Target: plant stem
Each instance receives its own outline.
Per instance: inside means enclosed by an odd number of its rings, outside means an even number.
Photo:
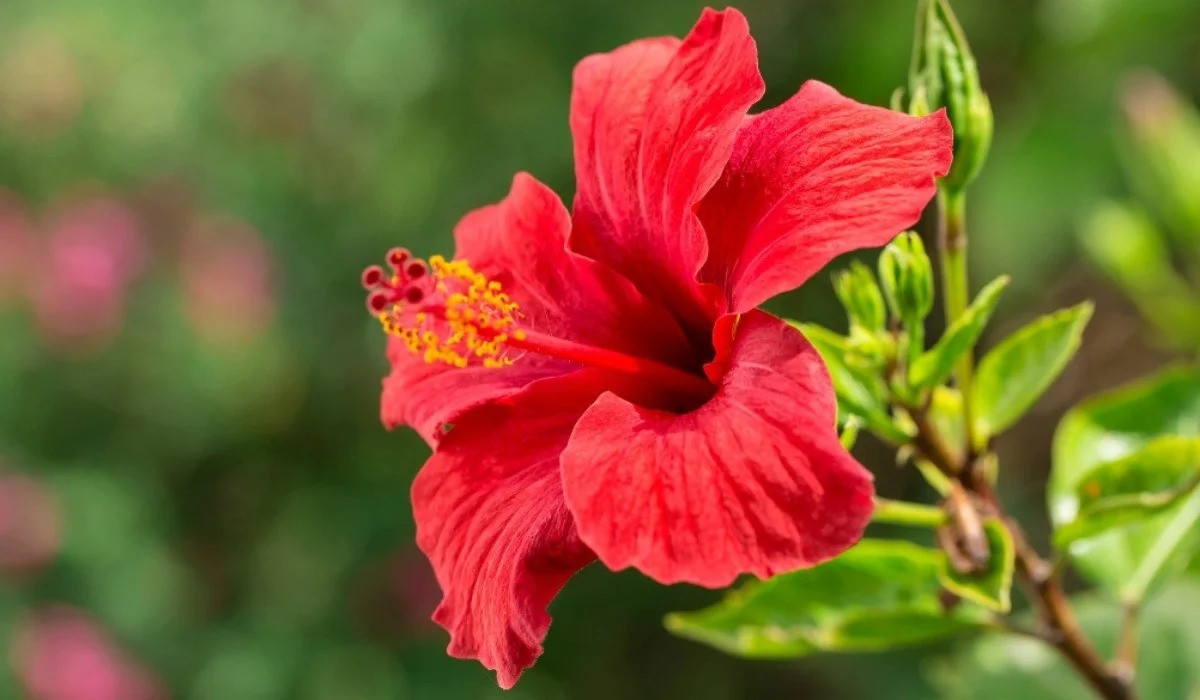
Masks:
[[[969,303],[969,290],[967,260],[966,209],[965,193],[958,191],[939,190],[939,239],[938,244],[942,282],[943,300],[947,327],[953,323],[965,313]],[[964,353],[955,369],[955,383],[962,396],[965,442],[967,451],[972,454],[980,447],[976,444],[972,411],[972,393],[973,359],[970,353]]]
[[[916,435],[912,437],[913,445],[922,453],[929,457],[929,461],[948,477],[952,479],[957,479],[960,462],[930,419],[926,409],[910,409],[910,414],[917,429]]]
[[[943,538],[959,542],[970,536],[982,517],[997,518],[1007,529],[1014,545],[1018,581],[1034,605],[1039,624],[1036,637],[1057,649],[1103,700],[1136,700],[1132,666],[1119,661],[1110,667],[1083,633],[1068,600],[1057,569],[1038,554],[1019,525],[1006,512],[979,464],[986,445],[977,441],[972,416],[972,382],[974,369],[972,353],[965,353],[955,369],[955,382],[962,397],[965,445],[962,455],[953,449],[928,415],[928,406],[914,406],[894,397],[894,402],[909,413],[916,428],[910,444],[952,482],[946,507],[953,516],[946,527],[956,528],[956,533],[939,531]],[[969,300],[965,193],[960,190],[939,189],[939,254],[946,322],[951,325],[965,313]]]
[[[1037,553],[1018,524],[1005,514],[995,493],[984,480],[975,486],[977,491],[992,510],[1005,524],[1013,540],[1016,554],[1017,572],[1025,590],[1035,604],[1043,629],[1043,639],[1063,654],[1101,697],[1107,700],[1133,700],[1137,696],[1128,676],[1108,666],[1082,631],[1067,598],[1057,570]]]
[[[907,333],[907,350],[906,367],[910,369],[924,351],[925,345],[924,318],[917,317],[906,321],[905,326]]]
[[[976,470],[954,461],[944,449],[926,452],[922,445],[943,445],[945,440],[936,432],[936,426],[924,416],[913,416],[918,432],[913,444],[923,451],[923,456],[953,478],[970,494],[974,496],[985,515],[997,518],[1006,525],[1014,545],[1019,582],[1035,605],[1040,625],[1038,637],[1057,649],[1088,682],[1100,697],[1106,700],[1135,700],[1137,694],[1131,682],[1132,674],[1109,667],[1083,633],[1071,608],[1057,572],[1054,567],[1037,553],[1018,524],[1006,514],[1001,503],[986,478],[977,478]]]
[[[1135,677],[1138,654],[1140,604],[1133,602],[1128,602],[1124,607],[1113,666],[1115,671],[1121,674],[1127,683],[1133,684]]]
[[[941,509],[933,506],[881,498],[876,498],[876,506],[872,516],[872,522],[915,527],[930,529],[938,527],[947,521],[947,513]]]
[[[985,568],[990,558],[990,546],[984,531],[980,514],[972,501],[971,496],[960,481],[953,482],[947,498],[946,506],[960,536],[961,554],[965,556],[968,566],[964,571],[980,571]]]

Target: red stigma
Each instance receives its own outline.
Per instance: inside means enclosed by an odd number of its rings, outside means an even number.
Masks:
[[[401,306],[422,304],[434,291],[433,286],[435,282],[430,274],[427,264],[422,260],[413,258],[408,250],[399,247],[390,249],[385,257],[392,272],[378,265],[370,265],[364,269],[361,280],[368,293],[367,300],[367,309],[374,315],[399,313]]]
[[[378,265],[371,265],[364,269],[362,276],[362,284],[366,289],[371,290],[383,282],[385,278],[385,273]]]
[[[401,265],[411,257],[410,253],[407,249],[401,248],[392,248],[388,253],[386,258],[390,266],[391,266],[398,271]]]
[[[386,310],[391,302],[391,297],[387,292],[381,291],[375,291],[367,296],[367,306],[369,311],[374,314],[379,314]]]

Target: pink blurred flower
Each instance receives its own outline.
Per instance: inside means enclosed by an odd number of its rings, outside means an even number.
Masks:
[[[83,612],[67,606],[55,605],[34,611],[21,623],[10,652],[10,659],[20,683],[31,700],[159,700],[169,696],[158,679],[119,649],[105,632]]]
[[[36,252],[36,240],[22,201],[18,195],[7,190],[0,190],[0,306],[20,295],[25,289],[30,277],[29,272],[33,268]]]
[[[276,299],[272,277],[271,253],[259,233],[247,223],[227,218],[209,218],[199,221],[184,240],[180,262],[187,316],[202,341],[219,345],[248,343],[262,334],[275,319]]]
[[[23,578],[38,572],[52,560],[59,550],[61,542],[61,522],[58,504],[53,496],[42,484],[30,477],[18,474],[0,475],[0,575],[15,578]]]
[[[144,260],[144,247],[136,218],[124,204],[110,197],[95,197],[65,205],[50,221],[44,243],[41,272],[31,291],[36,319],[48,344],[62,349],[95,348],[115,334],[122,322],[127,287],[141,269]]]

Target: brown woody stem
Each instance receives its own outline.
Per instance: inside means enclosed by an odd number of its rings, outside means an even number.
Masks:
[[[1124,651],[1110,668],[1082,631],[1065,594],[1058,571],[1035,551],[1019,525],[1007,515],[980,465],[981,453],[986,451],[986,436],[976,435],[972,412],[972,384],[974,369],[971,354],[966,352],[955,368],[955,383],[963,399],[964,443],[961,453],[952,449],[928,415],[927,407],[898,404],[909,412],[917,429],[911,444],[952,481],[946,504],[957,533],[938,533],[950,556],[971,561],[982,553],[986,563],[987,542],[978,528],[982,517],[996,518],[1004,524],[1014,544],[1018,581],[1034,605],[1039,624],[1036,636],[1057,649],[1104,700],[1136,700],[1132,666],[1133,652]],[[969,297],[965,195],[962,191],[939,190],[939,215],[938,248],[947,326],[957,320],[967,309]],[[1122,647],[1133,648],[1131,641]]]
[[[953,510],[965,507],[981,509],[975,516],[995,517],[1005,524],[1014,544],[1019,582],[1034,605],[1039,623],[1037,637],[1058,650],[1090,685],[1100,697],[1106,700],[1135,700],[1137,695],[1132,683],[1132,670],[1119,663],[1110,668],[1084,634],[1070,606],[1056,569],[1038,554],[1018,524],[1009,517],[988,481],[980,475],[980,471],[957,460],[951,451],[945,448],[945,441],[922,409],[913,415],[918,432],[913,441],[924,457],[955,481],[955,487],[948,498],[955,523],[962,523],[961,517],[953,514]],[[954,496],[954,491],[962,491],[966,496]]]

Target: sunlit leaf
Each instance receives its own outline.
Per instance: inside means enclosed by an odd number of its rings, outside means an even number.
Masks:
[[[1200,484],[1200,439],[1168,436],[1156,440],[1131,455],[1100,465],[1088,473],[1076,488],[1078,512],[1075,518],[1058,529],[1055,534],[1056,544],[1061,547],[1081,538],[1093,536],[1117,527],[1144,519],[1176,505]]]
[[[963,405],[961,393],[953,388],[938,386],[933,389],[930,398],[928,413],[931,420],[949,449],[958,454],[962,453],[965,447]]]
[[[1200,437],[1200,374],[1192,367],[1177,367],[1086,402],[1069,412],[1057,429],[1048,498],[1052,521],[1060,529],[1077,520],[1085,504],[1080,494],[1097,469],[1135,454],[1163,436]],[[1128,597],[1140,597],[1167,572],[1182,568],[1194,556],[1200,535],[1195,523],[1200,504],[1194,491],[1163,511],[1096,535],[1076,538],[1067,549],[1081,572],[1110,591]]]
[[[864,540],[841,556],[820,566],[745,584],[720,603],[700,611],[668,615],[666,625],[675,634],[709,644],[730,654],[758,658],[793,658],[821,651],[870,651],[923,642],[975,627],[984,621],[985,611],[972,605],[961,605],[947,612],[939,598],[939,568],[944,555],[937,551],[900,541]]]
[[[979,365],[972,396],[973,415],[977,434],[983,438],[997,434],[1021,417],[1057,377],[1078,348],[1083,330],[1092,313],[1093,307],[1089,301],[1042,317],[1012,334],[986,355]]]

